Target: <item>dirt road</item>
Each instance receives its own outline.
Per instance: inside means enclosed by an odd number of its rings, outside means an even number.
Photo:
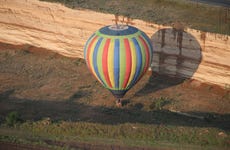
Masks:
[[[105,145],[93,144],[77,143],[73,143],[68,146],[69,149],[80,150],[169,150],[167,149],[158,148],[154,148],[136,147],[127,147],[116,145]],[[39,146],[30,145],[20,144],[4,142],[0,142],[0,150],[52,150],[56,148],[54,147],[50,148]],[[64,147],[62,146],[66,144],[65,143],[57,142],[55,143],[49,143],[50,145],[48,146],[59,146]]]

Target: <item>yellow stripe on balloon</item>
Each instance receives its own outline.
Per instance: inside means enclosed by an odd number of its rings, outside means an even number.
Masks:
[[[108,51],[108,73],[110,81],[112,85],[112,87],[115,87],[114,71],[114,41],[115,43],[114,39],[111,39]]]
[[[136,59],[137,55],[136,57],[136,51],[134,43],[130,40],[132,39],[129,39],[130,49],[131,49],[132,63],[131,72],[127,86],[128,85],[129,86],[132,81],[132,80],[134,77],[136,70]]]
[[[105,81],[105,79],[103,72],[103,66],[102,57],[103,53],[106,40],[107,39],[103,39],[98,50],[97,57],[97,64],[99,75],[102,81]],[[105,82],[105,83],[103,85],[107,83]]]
[[[90,49],[89,50],[89,63],[91,70],[93,74],[97,79],[100,83],[101,83],[101,82],[98,76],[97,76],[93,66],[93,54],[96,44],[98,41],[98,36],[96,40],[95,39]]]

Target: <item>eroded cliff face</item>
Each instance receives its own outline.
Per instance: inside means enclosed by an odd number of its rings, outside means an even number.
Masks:
[[[0,42],[8,43],[18,45],[27,44],[48,49],[69,57],[78,57],[83,58],[83,50],[85,42],[93,32],[105,25],[113,24],[114,15],[95,12],[87,10],[75,10],[67,8],[60,4],[44,2],[41,2],[37,0],[0,0]],[[146,32],[153,42],[154,51],[152,67],[154,71],[164,74],[175,76],[193,78],[203,82],[213,83],[224,87],[230,85],[230,37],[228,36],[203,32],[191,29],[187,29],[181,31],[176,28],[149,23],[139,20],[133,20],[132,23],[137,27]]]

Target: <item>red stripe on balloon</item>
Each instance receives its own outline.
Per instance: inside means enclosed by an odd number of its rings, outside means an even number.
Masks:
[[[112,88],[112,85],[109,78],[108,67],[109,67],[108,64],[108,52],[110,41],[110,39],[107,39],[104,46],[103,50],[102,59],[102,63],[103,73],[106,81],[109,87]]]
[[[128,82],[130,77],[131,71],[132,62],[131,55],[131,51],[129,41],[126,37],[124,40],[125,51],[126,53],[126,67],[125,76],[123,84],[123,86],[121,87],[126,88]]]
[[[150,53],[149,55],[149,50],[148,46],[146,42],[143,38],[144,37],[139,36],[139,38],[141,41],[143,45],[145,50],[146,60],[144,68],[143,74],[147,71],[149,63],[149,57]]]
[[[95,36],[90,43],[87,50],[87,57],[86,55],[87,59],[85,60],[89,61],[87,63],[89,68],[92,73],[93,73],[92,68],[91,64],[90,66],[90,61],[91,61],[93,60],[89,58],[90,51],[92,47],[93,44],[98,37],[99,36]],[[92,48],[92,50],[93,50],[93,49]]]

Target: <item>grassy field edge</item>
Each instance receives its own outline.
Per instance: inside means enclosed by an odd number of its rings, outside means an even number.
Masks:
[[[4,142],[8,142],[22,144],[28,144],[49,147],[59,147],[64,149],[68,149],[79,143],[83,143],[93,145],[102,145],[106,146],[111,145],[117,145],[125,147],[141,147],[167,149],[167,148],[174,149],[220,149],[218,148],[225,149],[229,148],[229,143],[230,139],[225,132],[219,129],[211,128],[202,128],[194,127],[196,128],[186,127],[177,127],[165,125],[152,125],[138,124],[128,123],[116,125],[108,125],[96,123],[80,122],[68,122],[64,121],[57,123],[53,123],[46,119],[35,122],[28,121],[23,123],[17,123],[12,128],[2,123],[0,130],[0,141]]]

